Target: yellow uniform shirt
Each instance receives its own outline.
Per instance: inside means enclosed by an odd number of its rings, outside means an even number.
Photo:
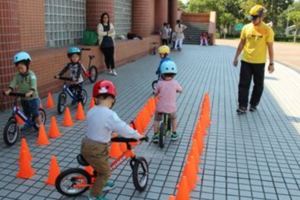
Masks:
[[[246,62],[253,63],[257,64],[266,62],[267,44],[268,43],[270,43],[274,41],[274,33],[271,27],[262,22],[258,26],[254,26],[252,22],[244,26],[242,30],[240,38],[245,40],[245,45],[243,51],[242,60]]]

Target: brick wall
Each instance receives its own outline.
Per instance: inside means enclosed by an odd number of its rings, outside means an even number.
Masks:
[[[147,36],[151,35],[154,31],[155,22],[154,21],[154,20],[155,0],[133,0],[133,22],[132,31],[137,34],[143,36]]]
[[[198,14],[188,13],[183,13],[181,16],[182,21],[187,22],[194,22],[205,23],[209,23],[210,19],[210,13],[202,13]]]
[[[103,12],[107,12],[109,13],[111,22],[114,22],[114,0],[87,0],[86,3],[86,9],[87,13],[86,17],[87,23],[87,28],[91,30],[96,30],[96,28],[98,24],[100,21],[100,17]]]
[[[15,72],[15,68],[12,62],[12,58],[16,51],[20,50],[20,35],[19,18],[18,13],[14,12],[11,8],[16,8],[18,5],[18,0],[1,0],[0,3],[0,91],[2,91],[6,88],[10,79]],[[8,104],[7,98],[3,98],[3,94],[0,94],[0,107]]]
[[[168,0],[156,0],[155,3],[155,31],[159,31],[159,30],[164,22],[168,22]]]
[[[20,21],[19,19],[20,25],[21,45],[21,49],[31,49],[44,48],[45,46],[45,11],[44,0],[18,0],[18,7],[17,5]]]

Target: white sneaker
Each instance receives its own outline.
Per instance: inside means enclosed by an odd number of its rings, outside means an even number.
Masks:
[[[117,76],[117,74],[116,70],[112,70],[112,74],[115,76]]]
[[[114,72],[110,69],[108,69],[108,73],[111,74]]]

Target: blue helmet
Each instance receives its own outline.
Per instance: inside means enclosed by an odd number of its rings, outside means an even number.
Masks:
[[[166,60],[168,61],[164,61],[161,65],[160,70],[161,70],[161,74],[177,74],[177,68],[175,62],[170,60]]]
[[[76,47],[71,47],[69,48],[67,53],[69,54],[67,55],[78,54],[79,54],[80,56],[81,52],[80,48]]]
[[[27,52],[23,51],[21,51],[14,55],[13,59],[13,63],[15,64],[22,61],[31,61],[31,57],[30,56]]]

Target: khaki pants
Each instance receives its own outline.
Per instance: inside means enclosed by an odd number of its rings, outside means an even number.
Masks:
[[[91,190],[91,195],[95,197],[102,195],[102,190],[109,178],[111,174],[111,170],[110,168],[109,161],[108,144],[98,142],[91,140],[87,138],[82,139],[81,153],[86,161],[93,167],[96,172],[96,179]]]

